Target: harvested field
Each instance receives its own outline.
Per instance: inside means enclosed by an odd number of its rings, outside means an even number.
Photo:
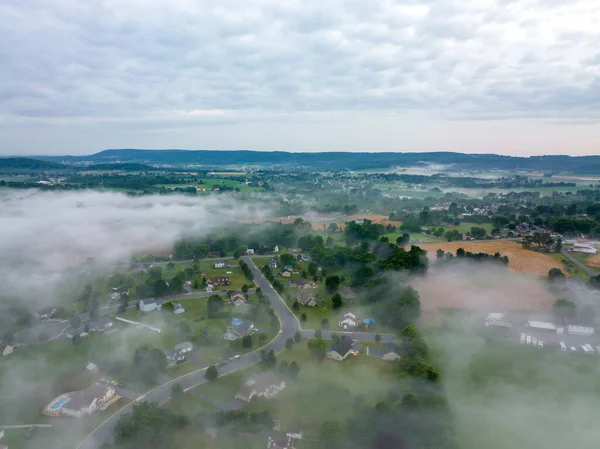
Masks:
[[[586,257],[585,264],[591,267],[593,267],[600,268],[600,252],[597,253],[597,254]],[[600,245],[596,245],[596,248],[600,250]]]
[[[441,249],[445,251],[449,251],[455,254],[458,248],[462,248],[466,251],[476,253],[481,252],[492,254],[498,252],[509,257],[509,268],[519,273],[547,276],[548,272],[551,268],[558,268],[563,269],[562,264],[554,259],[549,255],[540,253],[530,250],[524,249],[520,243],[512,241],[467,242],[462,242],[438,243],[429,243],[419,244],[420,247],[428,251],[428,257],[434,259],[436,256],[436,250]]]

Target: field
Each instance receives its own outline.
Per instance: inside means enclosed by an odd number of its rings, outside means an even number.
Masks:
[[[390,224],[397,227],[401,226],[402,222],[398,221],[390,221],[389,216],[372,214],[356,214],[352,215],[344,216],[333,220],[311,221],[313,230],[319,231],[323,231],[325,227],[329,225],[329,223],[336,223],[340,229],[344,229],[346,222],[361,218],[371,220],[373,223],[386,225]],[[293,223],[294,219],[283,218],[279,221],[284,224],[288,224]]]
[[[596,253],[598,254],[593,255],[589,255],[573,253],[573,255],[576,259],[589,266],[595,268],[600,268],[600,252]]]
[[[457,248],[462,248],[466,251],[477,253],[480,252],[491,254],[498,252],[504,256],[508,256],[509,260],[509,267],[514,271],[519,273],[530,274],[541,276],[547,276],[548,272],[551,268],[563,268],[562,264],[549,255],[525,249],[518,243],[513,241],[495,240],[487,242],[469,242],[463,241],[457,242],[421,244],[420,247],[428,251],[428,256],[432,259],[436,257],[436,250],[439,249],[456,253]]]

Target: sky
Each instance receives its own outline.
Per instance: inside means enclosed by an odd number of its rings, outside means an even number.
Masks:
[[[593,0],[338,0],[319,1],[296,0],[2,0],[0,10],[0,155],[89,154],[108,148],[246,149],[302,151],[455,151],[520,155],[559,154],[579,155],[600,153],[600,2]]]

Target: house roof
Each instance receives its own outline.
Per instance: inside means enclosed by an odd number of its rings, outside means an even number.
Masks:
[[[347,336],[342,336],[339,342],[335,343],[330,346],[329,351],[333,351],[336,352],[342,356],[346,355],[352,348],[354,344],[353,340]]]
[[[103,315],[99,316],[90,322],[90,326],[97,326],[104,327],[105,325],[113,322],[111,318],[110,317],[105,315]]]
[[[238,395],[239,394],[246,397],[253,391],[261,391],[266,389],[274,385],[281,385],[281,380],[271,371],[266,372],[258,373],[253,375],[246,379],[244,383],[238,391]]]
[[[295,285],[304,285],[308,283],[308,282],[306,279],[302,278],[300,279],[294,280],[290,280],[290,284]]]
[[[346,298],[355,297],[356,295],[354,291],[349,287],[346,286],[346,287],[341,288],[339,292],[342,297]]]
[[[233,324],[229,326],[228,325],[228,330],[230,330],[241,336],[246,335],[249,330],[253,325],[253,323],[249,322],[242,322],[244,323],[237,324]]]
[[[77,391],[70,394],[70,400],[63,406],[66,408],[77,411],[90,406],[94,399],[98,399],[102,398],[110,387],[102,385],[96,384],[85,390],[81,391]]]
[[[175,346],[175,350],[182,350],[189,349],[193,349],[193,345],[191,342],[187,341],[185,342],[180,343],[176,345]]]
[[[316,296],[315,295],[310,293],[302,292],[297,296],[298,302],[300,302],[302,304],[307,302],[311,300],[316,300]]]

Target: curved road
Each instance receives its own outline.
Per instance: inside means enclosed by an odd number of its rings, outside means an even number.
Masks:
[[[188,390],[206,382],[204,375],[206,367],[169,381],[144,394],[119,410],[101,424],[77,446],[77,449],[98,449],[103,443],[111,443],[114,439],[114,426],[122,414],[131,412],[133,407],[137,402],[144,401],[162,403],[166,402],[170,397],[170,391],[173,384],[179,384],[184,390]],[[281,298],[248,257],[243,257],[253,274],[255,282],[269,300],[272,307],[281,321],[281,329],[279,333],[274,339],[261,349],[272,350],[276,353],[285,350],[285,343],[288,338],[293,338],[296,332],[300,331],[305,338],[311,338],[315,335],[313,330],[303,330],[300,326],[299,321]],[[223,375],[237,371],[246,367],[260,362],[260,350],[256,350],[219,367],[219,374]],[[357,333],[322,331],[323,337],[328,338],[335,333],[339,334],[344,333],[351,335],[358,340],[374,341],[374,334],[368,333]],[[394,334],[384,334],[381,341],[390,341],[394,339]]]

